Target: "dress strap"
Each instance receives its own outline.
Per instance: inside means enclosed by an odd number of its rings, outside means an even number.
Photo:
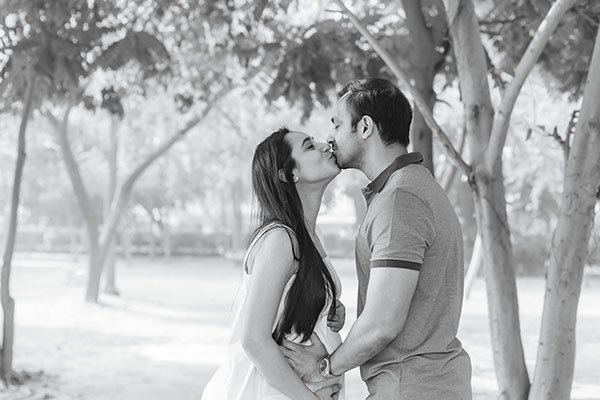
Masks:
[[[279,222],[271,222],[261,229],[255,236],[249,246],[245,256],[243,262],[242,266],[245,273],[248,274],[247,262],[251,251],[253,248],[263,236],[271,230],[277,227],[281,227],[284,228],[293,235],[295,236],[295,232],[291,228],[284,224]]]

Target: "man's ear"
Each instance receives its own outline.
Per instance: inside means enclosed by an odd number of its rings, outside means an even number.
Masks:
[[[374,123],[373,119],[369,116],[368,115],[364,115],[359,121],[357,125],[357,129],[361,137],[361,138],[366,139],[373,133],[374,129]]]

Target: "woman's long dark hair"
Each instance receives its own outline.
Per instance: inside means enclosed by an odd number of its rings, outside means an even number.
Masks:
[[[300,262],[296,277],[287,295],[283,314],[273,334],[274,340],[279,344],[287,333],[294,331],[301,336],[303,341],[308,340],[314,329],[328,296],[332,299],[330,313],[335,313],[336,287],[331,275],[316,247],[306,227],[302,205],[293,180],[292,171],[296,164],[291,155],[291,145],[284,139],[290,129],[280,128],[261,142],[256,148],[252,164],[252,180],[254,195],[258,203],[258,226],[253,236],[270,223],[276,222],[286,225],[294,231],[298,246],[298,254],[293,257]],[[285,175],[285,181],[280,178],[280,170]]]

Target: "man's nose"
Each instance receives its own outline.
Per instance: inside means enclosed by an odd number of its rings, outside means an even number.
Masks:
[[[326,138],[327,143],[331,143],[335,141],[334,133],[334,129],[332,128],[329,132]]]

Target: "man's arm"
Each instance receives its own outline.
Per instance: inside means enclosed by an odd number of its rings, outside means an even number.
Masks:
[[[433,215],[428,205],[412,193],[399,189],[385,199],[386,203],[368,227],[371,256],[370,275],[365,302],[365,308],[353,326],[345,342],[330,356],[329,372],[338,375],[362,364],[383,350],[403,329],[417,284],[420,269],[425,257],[425,251],[435,238]],[[327,354],[322,345],[318,342],[312,346],[301,348],[285,341],[281,350],[296,372],[306,380],[321,380],[319,369],[320,362]]]
[[[419,272],[411,269],[390,267],[372,268],[368,287],[365,308],[354,324],[348,336],[344,342],[330,357],[330,372],[335,375],[340,375],[351,369],[361,365],[383,350],[402,331],[418,280]]]

